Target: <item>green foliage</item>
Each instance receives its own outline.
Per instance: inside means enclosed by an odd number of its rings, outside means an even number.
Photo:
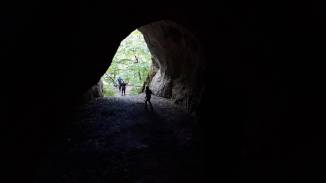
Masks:
[[[127,87],[132,87],[130,93],[134,95],[139,93],[139,91],[143,84],[149,72],[151,61],[151,55],[142,34],[137,30],[135,30],[125,39],[121,42],[119,47],[115,55],[109,68],[102,78],[104,82],[104,90],[108,92],[112,89],[114,92],[114,86],[119,75],[126,83],[128,83]],[[104,93],[105,96],[110,96],[112,95],[107,95]],[[111,85],[109,86],[105,86],[106,85]]]
[[[104,96],[114,96],[115,95],[113,86],[108,83],[105,81],[103,81],[103,92]]]
[[[140,89],[142,88],[138,87],[132,87],[130,91],[130,95],[136,95],[140,93],[141,92]]]

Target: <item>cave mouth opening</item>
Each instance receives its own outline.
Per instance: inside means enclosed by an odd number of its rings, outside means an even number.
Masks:
[[[126,95],[137,95],[141,93],[144,89],[145,85],[145,81],[149,79],[150,64],[152,63],[151,58],[151,54],[144,39],[143,34],[137,29],[132,32],[124,39],[121,41],[120,45],[115,54],[113,58],[110,66],[104,74],[101,79],[103,83],[103,97],[122,96],[122,86],[124,82],[126,85]]]
[[[191,114],[197,114],[205,89],[206,91],[205,72],[207,67],[201,44],[194,34],[183,25],[170,20],[160,20],[141,25],[130,29],[130,32],[124,32],[120,43],[116,48],[117,50],[110,64],[101,69],[100,78],[98,78],[98,83],[88,90],[85,94],[85,101],[97,97],[121,97],[123,93],[119,91],[118,78],[120,77],[127,83],[126,92],[126,96],[142,96],[144,93],[144,88],[148,86],[154,96],[170,100]]]
[[[196,119],[189,115],[201,99],[201,93],[204,86],[202,80],[204,63],[199,44],[192,34],[180,25],[170,21],[159,21],[142,26],[138,29],[144,37],[150,53],[146,61],[150,63],[147,84],[155,95],[152,99],[154,111],[148,111],[144,109],[142,96],[100,98],[79,107],[75,112],[63,130],[62,138],[50,148],[49,155],[44,160],[35,174],[35,182],[48,182],[52,180],[63,180],[63,182],[72,182],[78,180],[89,182],[96,182],[100,180],[107,182],[176,182],[200,182],[201,178],[199,173],[202,166],[200,153],[201,137],[196,132],[199,127]],[[133,65],[136,59],[132,49],[127,60],[129,64]],[[177,104],[187,109],[188,114],[165,98],[172,99]],[[119,52],[119,48],[108,70],[110,71],[119,57],[115,58]],[[101,88],[100,82],[91,91],[99,92]],[[120,76],[127,80],[125,76],[116,74],[111,84],[115,82],[116,77]],[[103,65],[103,73],[108,69]],[[126,47],[131,45],[125,43]],[[125,58],[125,54],[120,58]],[[101,71],[98,76],[102,75]]]

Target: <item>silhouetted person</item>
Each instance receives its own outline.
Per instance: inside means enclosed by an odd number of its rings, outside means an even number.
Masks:
[[[121,84],[122,96],[126,95],[125,94],[126,86],[127,85],[123,80]]]
[[[121,86],[122,82],[123,84],[123,79],[119,76],[117,80],[119,87],[119,91],[121,91],[122,84]]]
[[[152,111],[153,109],[150,99],[151,99],[152,92],[149,88],[148,85],[145,90],[145,95],[146,93],[145,100],[145,109],[147,109],[147,101],[149,104]]]

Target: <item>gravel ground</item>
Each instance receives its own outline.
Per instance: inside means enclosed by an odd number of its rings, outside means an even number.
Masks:
[[[49,146],[47,155],[41,162],[38,170],[35,175],[35,183],[92,183],[113,182],[118,183],[122,182],[126,183],[130,182],[135,183],[148,183],[201,182],[201,161],[199,157],[198,138],[193,134],[194,130],[197,126],[194,119],[177,107],[169,100],[153,96],[152,100],[154,111],[144,109],[144,95],[133,96],[102,98],[94,100],[76,109],[72,119],[68,120],[61,136]]]

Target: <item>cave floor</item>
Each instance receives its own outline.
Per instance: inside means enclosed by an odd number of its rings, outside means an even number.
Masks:
[[[34,182],[61,183],[75,183],[130,182],[140,183],[145,182],[171,183],[176,182],[200,182],[201,176],[200,139],[196,132],[197,126],[194,118],[188,115],[170,101],[162,98],[153,96],[152,100],[154,111],[144,109],[144,95],[138,96],[133,96],[101,98],[94,100],[76,109],[72,118],[68,120],[63,130],[63,134],[54,142],[48,148],[46,155],[41,162],[35,176]]]

